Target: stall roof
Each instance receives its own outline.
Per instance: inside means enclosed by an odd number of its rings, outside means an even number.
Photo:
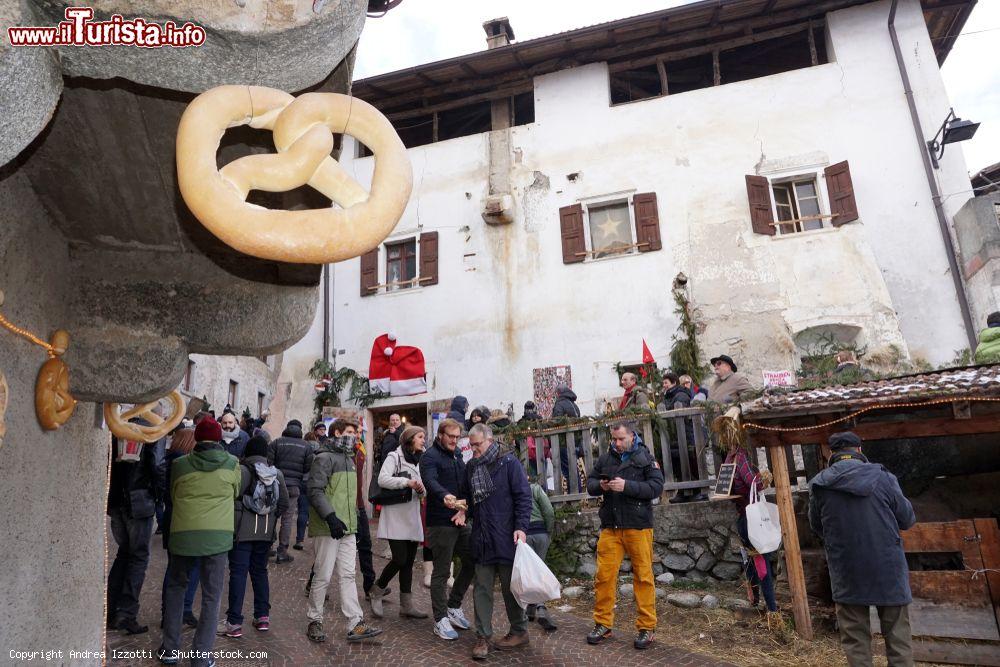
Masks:
[[[871,0],[702,0],[676,7],[568,31],[358,80],[354,84],[352,93],[382,109],[395,106],[431,92],[439,94],[467,94],[573,66],[628,57],[651,50],[667,51],[686,45],[724,40],[747,30],[772,28],[788,22],[822,18],[827,12],[867,3]],[[921,0],[921,6],[938,62],[943,63],[978,0]]]
[[[845,385],[767,393],[753,400],[741,404],[742,415],[747,418],[762,419],[863,409],[875,405],[893,406],[943,398],[962,400],[981,398],[1000,398],[1000,364],[956,368]]]

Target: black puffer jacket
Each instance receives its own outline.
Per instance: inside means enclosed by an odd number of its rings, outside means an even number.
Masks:
[[[445,507],[443,500],[446,495],[452,494],[458,499],[468,498],[465,476],[465,464],[457,446],[454,452],[447,452],[436,437],[432,446],[426,450],[420,459],[420,477],[427,491],[426,526],[452,526],[451,519],[457,511]]]
[[[129,517],[135,519],[145,519],[154,516],[155,503],[161,496],[163,485],[163,470],[158,467],[156,461],[156,453],[157,443],[141,444],[140,460],[136,462],[114,461],[111,467],[111,475],[107,507],[108,513],[117,508],[123,508]],[[118,438],[113,437],[112,442],[113,452],[118,453]]]
[[[301,486],[304,478],[308,473],[312,464],[314,453],[312,446],[302,439],[302,433],[301,428],[287,427],[281,437],[271,441],[268,445],[268,463],[278,468],[283,474],[286,486]]]
[[[563,388],[558,394],[552,413],[552,418],[562,417],[579,418],[581,414],[580,410],[576,403],[577,396],[570,388]]]
[[[465,428],[466,428],[466,419],[465,414],[469,404],[468,398],[458,395],[453,398],[447,418],[453,419]]]
[[[651,501],[661,495],[664,482],[662,472],[656,467],[652,456],[645,446],[635,440],[630,451],[620,455],[613,446],[598,459],[587,479],[587,491],[592,496],[603,496],[603,502],[599,512],[602,528],[648,529],[653,527]],[[602,491],[600,484],[602,474],[611,479],[620,477],[626,481],[624,492]]]

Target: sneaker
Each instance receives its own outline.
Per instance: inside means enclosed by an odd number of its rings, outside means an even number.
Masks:
[[[237,624],[230,624],[226,619],[222,619],[219,623],[217,631],[217,635],[233,638],[238,638],[242,637],[242,626]]]
[[[611,636],[612,632],[611,628],[606,627],[601,624],[595,624],[593,630],[587,635],[586,639],[588,644],[596,645],[600,643]]]
[[[258,618],[255,618],[252,623],[255,629],[260,632],[265,632],[269,630],[269,616],[262,616]]]
[[[294,561],[294,557],[285,553],[278,553],[275,559],[275,564],[289,563]]]
[[[548,612],[544,605],[537,607],[537,620],[540,626],[547,632],[553,632],[557,630],[557,626],[548,615]]]
[[[183,618],[183,625],[191,627],[197,627],[199,621],[197,617],[191,612],[185,612]]]
[[[167,651],[162,645],[156,650],[157,658],[161,664],[170,665],[178,664],[179,660],[178,651],[174,650],[168,655]]]
[[[443,639],[448,640],[457,640],[459,637],[458,633],[453,628],[448,616],[444,617],[436,623],[433,630],[434,634]]]
[[[292,548],[296,550],[301,551],[304,549],[303,543],[301,542],[296,542],[293,546]]]
[[[361,620],[347,635],[347,641],[358,641],[371,638],[380,635],[383,631],[382,629],[372,626]]]
[[[637,635],[634,641],[634,647],[640,650],[647,649],[652,645],[654,637],[654,632],[649,630],[640,630]]]
[[[326,642],[326,635],[323,629],[322,623],[318,621],[312,621],[308,624],[307,635],[308,639],[314,642]]]
[[[470,622],[465,616],[463,610],[460,608],[447,608],[447,620],[449,621],[452,628],[460,630],[468,630],[471,626]]]

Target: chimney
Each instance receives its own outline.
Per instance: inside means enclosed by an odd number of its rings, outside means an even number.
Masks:
[[[500,17],[484,22],[483,27],[486,33],[488,49],[493,49],[505,46],[511,43],[515,38],[514,33],[507,17]]]

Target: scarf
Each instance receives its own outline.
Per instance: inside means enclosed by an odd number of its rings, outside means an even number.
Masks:
[[[222,438],[224,442],[229,443],[235,440],[239,436],[240,430],[238,426],[234,431],[230,431],[222,430]]]
[[[629,400],[634,389],[634,385],[633,387],[626,390],[620,402],[618,410],[624,410]]]
[[[500,442],[494,441],[487,451],[481,457],[471,459],[467,465],[472,468],[471,481],[473,505],[478,504],[486,500],[494,490],[494,484],[492,478],[492,473],[495,469],[494,465],[500,457]]]
[[[333,451],[350,456],[353,456],[357,440],[357,436],[340,436],[327,439],[327,444]]]
[[[402,448],[403,455],[405,460],[412,465],[417,466],[419,463],[423,450],[419,451],[410,451],[405,448]]]

